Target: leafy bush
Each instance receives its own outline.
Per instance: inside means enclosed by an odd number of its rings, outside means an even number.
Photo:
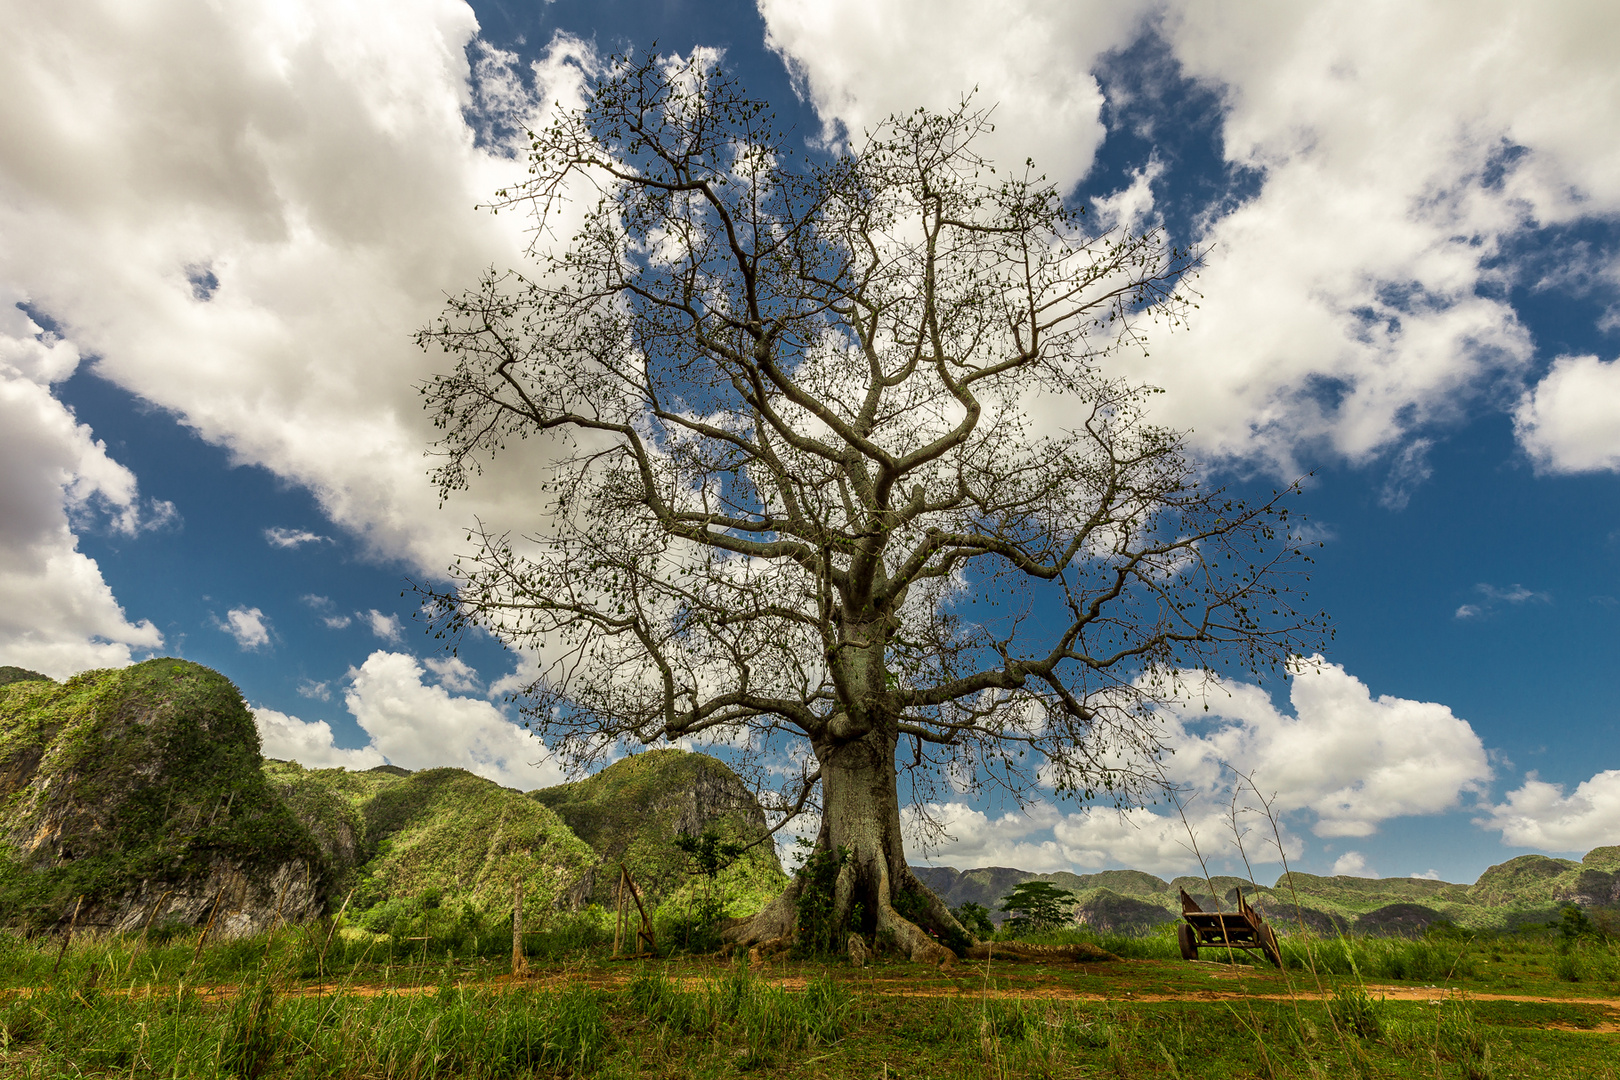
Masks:
[[[990,911],[982,905],[969,901],[953,910],[953,914],[967,931],[984,940],[994,936],[996,928],[990,917]]]

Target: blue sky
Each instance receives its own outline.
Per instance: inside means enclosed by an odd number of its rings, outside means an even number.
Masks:
[[[844,2],[676,3],[248,2],[222,10],[197,0],[67,11],[39,4],[10,15],[0,65],[0,660],[60,675],[155,655],[182,655],[225,671],[258,711],[268,752],[320,764],[463,765],[519,787],[556,782],[558,769],[508,720],[520,659],[486,638],[447,656],[400,593],[443,572],[475,516],[516,528],[534,521],[521,454],[441,509],[426,477],[429,429],[412,389],[435,369],[409,337],[484,267],[522,262],[522,223],[473,208],[520,168],[510,135],[578,94],[580,69],[621,48],[713,49],[806,140],[830,148],[896,109],[948,106],[969,88],[997,112],[989,154],[1036,164],[1088,206],[1211,247],[1194,322],[1118,372],[1165,387],[1157,415],[1184,430],[1218,479],[1251,494],[1311,472],[1299,504],[1322,540],[1310,590],[1336,627],[1322,670],[1290,687],[1237,687],[1210,715],[1165,716],[1200,843],[1224,867],[1234,856],[1218,822],[1237,766],[1279,798],[1291,857],[1301,869],[1469,879],[1525,850],[1572,854],[1620,840],[1620,707],[1613,692],[1620,589],[1620,81],[1608,56],[1620,16],[1578,4],[1301,4]],[[1191,866],[1183,825],[1158,806],[1126,819],[1035,794],[1028,810],[959,799],[936,807],[956,838],[933,861],[1083,870],[1128,864],[1168,874]]]

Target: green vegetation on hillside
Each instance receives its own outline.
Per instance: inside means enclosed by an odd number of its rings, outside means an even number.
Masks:
[[[443,768],[418,772],[380,790],[364,807],[368,858],[362,869],[360,892],[367,900],[419,895],[430,890],[465,898],[481,907],[510,907],[516,881],[523,882],[526,908],[539,915],[558,905],[594,859],[594,853],[548,808],[485,779],[458,769]]]
[[[49,676],[24,668],[4,664],[0,669],[0,686],[23,681],[33,681],[54,682]]]
[[[1041,874],[1001,867],[960,871],[947,867],[913,867],[914,872],[951,906],[974,903],[995,911],[1020,883],[1042,880],[1075,893],[1075,920],[1105,933],[1145,933],[1180,918],[1180,891],[1185,889],[1204,910],[1233,910],[1238,892],[1280,928],[1303,926],[1321,935],[1353,929],[1367,934],[1413,936],[1435,923],[1448,923],[1479,930],[1549,924],[1570,904],[1596,910],[1620,910],[1620,845],[1592,849],[1581,862],[1535,855],[1520,856],[1488,869],[1473,886],[1416,878],[1367,878],[1285,873],[1269,888],[1235,876],[1180,877],[1168,882],[1140,871],[1118,870],[1082,875],[1061,872]]]
[[[143,887],[204,877],[224,864],[256,874],[297,862],[317,877],[325,862],[313,837],[274,793],[260,770],[259,740],[254,721],[233,684],[212,670],[177,659],[156,659],[118,670],[87,671],[63,683],[24,679],[0,686],[0,844],[0,920],[42,928],[64,919],[80,895],[91,908]]]
[[[597,863],[576,897],[608,908],[613,905],[622,861],[644,898],[675,911],[692,907],[709,888],[692,859],[677,847],[676,837],[714,833],[721,842],[749,844],[765,836],[766,823],[749,790],[731,770],[714,758],[676,749],[660,749],[630,756],[581,781],[530,792],[529,798],[554,810],[598,854]],[[727,915],[751,914],[788,884],[772,842],[764,839],[719,872],[713,884],[725,902]]]

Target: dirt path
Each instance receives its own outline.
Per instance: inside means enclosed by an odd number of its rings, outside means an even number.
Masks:
[[[914,978],[903,977],[862,980],[855,985],[885,997],[933,998],[986,996],[998,1000],[1139,1003],[1143,1004],[1260,1001],[1277,1002],[1326,1000],[1332,993],[1301,989],[1292,993],[1258,992],[1235,988],[1211,988],[1171,993],[1122,990],[1105,993],[1081,991],[1065,987],[1003,987],[982,991],[963,991],[960,987],[919,984]],[[1583,1005],[1603,1008],[1613,1017],[1588,1028],[1555,1023],[1546,1026],[1591,1034],[1620,1034],[1620,998],[1560,997],[1545,995],[1463,991],[1447,987],[1368,984],[1365,988],[1371,997],[1388,1000],[1428,1002],[1435,1005],[1451,1000]],[[457,988],[501,990],[561,990],[580,985],[599,990],[623,990],[633,975],[566,972],[551,975],[499,976],[478,981],[464,980],[453,983]],[[307,998],[342,994],[366,998],[385,995],[416,996],[438,993],[439,984],[388,986],[337,982],[290,987],[280,992],[283,997]],[[776,976],[762,971],[761,979],[789,991],[803,991],[810,979],[801,975]],[[232,983],[192,987],[198,996],[211,1001],[231,997],[240,989]],[[697,990],[710,983],[713,976],[671,975],[669,981],[685,990]],[[103,993],[141,995],[173,990],[139,987],[107,987]],[[34,992],[30,987],[0,992],[0,1003],[14,995],[27,996]]]

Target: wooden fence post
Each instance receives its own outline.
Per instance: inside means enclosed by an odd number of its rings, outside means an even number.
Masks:
[[[523,884],[520,876],[514,879],[515,894],[514,903],[512,969],[513,976],[521,975],[527,972],[527,964],[523,946]]]

